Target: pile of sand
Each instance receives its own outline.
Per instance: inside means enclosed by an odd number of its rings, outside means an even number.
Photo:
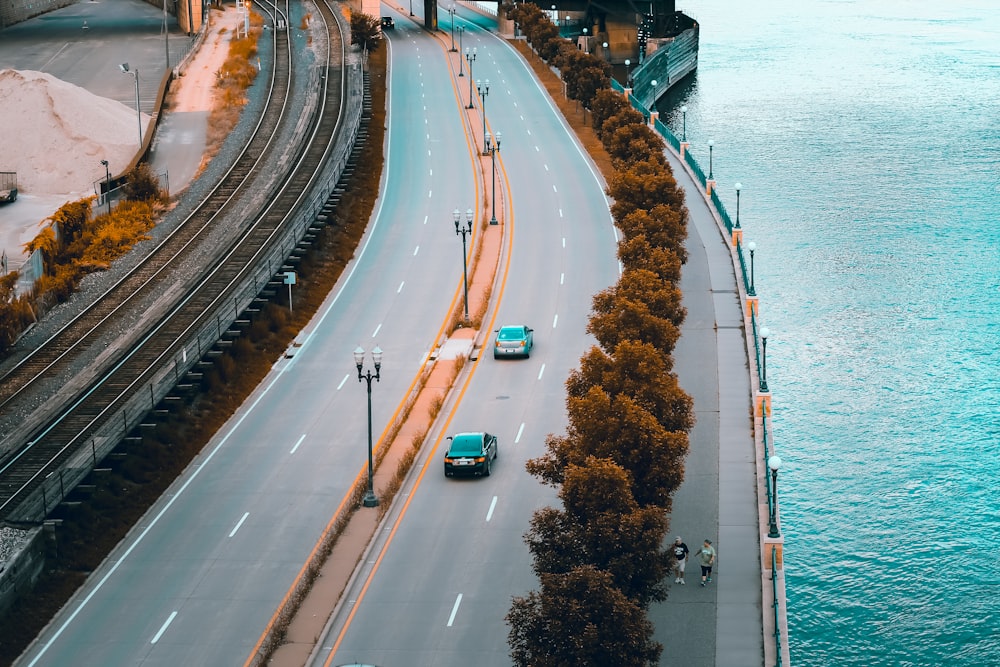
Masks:
[[[101,159],[109,161],[112,175],[118,174],[128,166],[138,150],[138,127],[135,110],[115,101],[95,95],[84,89],[41,72],[4,69],[0,71],[0,171],[17,171],[20,191],[36,194],[93,193],[93,183],[106,177]],[[143,130],[148,127],[149,115],[142,114]]]

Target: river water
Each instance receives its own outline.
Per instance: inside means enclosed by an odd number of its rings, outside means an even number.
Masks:
[[[756,241],[755,281],[764,324],[771,329],[766,376],[774,398],[775,445],[784,462],[778,481],[785,547],[791,655],[794,665],[1000,665],[1000,522],[997,508],[1000,489],[1000,3],[993,0],[794,0],[691,0],[677,5],[701,24],[699,70],[661,102],[662,119],[680,135],[685,128],[679,105],[687,104],[686,133],[696,156],[708,173],[708,141],[713,139],[712,168],[730,215],[735,213],[735,183],[741,182],[740,219],[747,241]]]

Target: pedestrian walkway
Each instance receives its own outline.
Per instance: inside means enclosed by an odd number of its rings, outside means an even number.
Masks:
[[[697,421],[691,432],[684,482],[673,497],[670,542],[678,534],[692,551],[685,585],[673,584],[667,601],[651,606],[650,617],[656,628],[656,639],[665,646],[661,664],[669,667],[748,666],[764,664],[761,575],[754,437],[751,428],[751,388],[741,300],[729,244],[698,184],[691,178],[675,154],[668,150],[669,162],[679,186],[684,189],[689,213],[687,249],[690,256],[683,268],[681,287],[687,314],[673,357],[681,386],[693,397]],[[712,583],[700,588],[700,569],[696,555],[706,537],[718,550]]]

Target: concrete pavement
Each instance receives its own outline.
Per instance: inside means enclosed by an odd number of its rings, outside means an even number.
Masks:
[[[764,664],[760,551],[754,434],[752,430],[750,368],[745,340],[742,302],[729,244],[697,182],[689,175],[674,152],[666,151],[677,182],[684,190],[689,211],[688,260],[683,269],[681,285],[687,316],[673,357],[681,385],[694,399],[697,422],[692,431],[684,481],[674,497],[671,518],[671,536],[680,535],[691,550],[685,586],[673,583],[668,600],[649,609],[658,639],[665,648],[660,664],[672,667],[747,666]],[[712,581],[706,588],[699,587],[700,569],[695,555],[707,537],[718,551]]]

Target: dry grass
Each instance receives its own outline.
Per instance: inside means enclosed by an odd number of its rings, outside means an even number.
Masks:
[[[110,462],[111,472],[86,480],[96,488],[90,496],[69,497],[82,503],[74,508],[61,508],[51,517],[63,520],[54,537],[53,548],[46,569],[30,596],[22,599],[0,618],[0,664],[11,664],[137,521],[197,455],[250,394],[317,311],[336,282],[361,239],[374,206],[382,171],[385,116],[385,49],[372,54],[369,60],[373,113],[363,153],[333,222],[321,230],[311,251],[300,262],[294,313],[290,314],[286,303],[269,304],[256,319],[251,331],[220,358],[203,380],[206,391],[195,395],[161,422],[153,434],[144,434],[142,446],[130,449],[123,463]],[[339,517],[323,543],[327,555],[351,516]],[[352,503],[359,506],[366,484],[361,484],[353,490]],[[318,572],[319,562],[306,578],[311,582]]]

